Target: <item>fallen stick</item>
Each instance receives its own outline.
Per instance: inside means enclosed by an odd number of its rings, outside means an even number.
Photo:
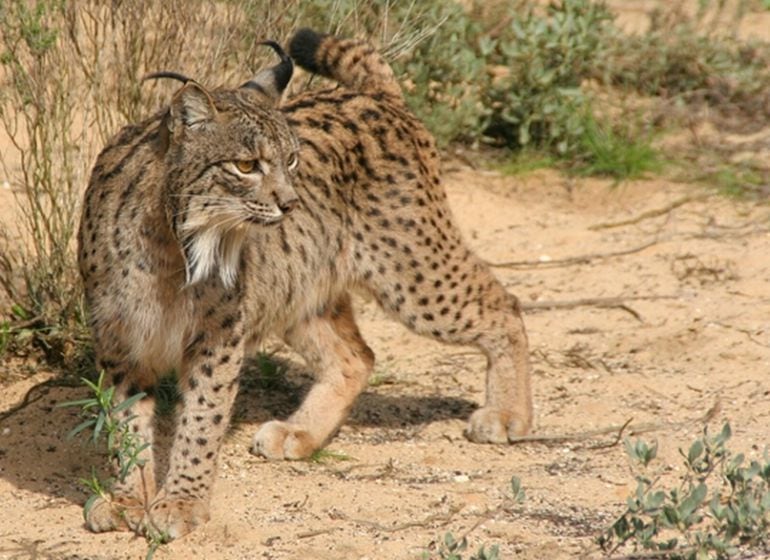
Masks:
[[[603,260],[632,254],[640,252],[658,243],[658,238],[639,246],[615,252],[601,253],[593,253],[560,259],[546,260],[531,260],[502,262],[498,263],[487,261],[488,266],[498,268],[515,268],[519,269],[536,268],[553,268],[572,265],[589,263],[595,260]]]
[[[531,302],[522,302],[521,305],[522,310],[527,311],[549,310],[556,309],[571,309],[579,307],[589,306],[603,308],[616,308],[624,310],[643,323],[643,319],[639,313],[624,303],[629,300],[646,300],[669,299],[675,299],[679,297],[674,295],[652,295],[650,296],[610,297],[606,298],[587,298],[575,300]]]
[[[349,520],[355,523],[386,532],[396,532],[415,527],[420,527],[424,528],[439,521],[441,527],[448,524],[463,507],[454,505],[447,514],[435,514],[418,521],[412,521],[399,524],[391,527],[383,525],[377,522],[361,519],[356,519],[350,518]]]
[[[627,430],[629,434],[634,435],[665,429],[676,429],[690,424],[707,423],[717,416],[721,408],[720,401],[717,399],[712,407],[702,415],[693,419],[671,422],[650,422],[633,425],[630,420],[621,425],[615,425],[588,431],[565,434],[537,434],[521,436],[509,439],[509,443],[561,443],[567,441],[582,441],[613,433],[617,434],[614,444],[619,442],[623,432]]]
[[[610,222],[595,224],[587,229],[594,231],[619,227],[636,224],[647,219],[654,218],[666,214],[679,207],[691,202],[695,202],[707,199],[709,195],[705,194],[699,195],[689,195],[682,197],[667,205],[661,208],[646,211],[635,217],[615,222]]]

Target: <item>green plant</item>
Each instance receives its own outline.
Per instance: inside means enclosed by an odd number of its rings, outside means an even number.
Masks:
[[[141,440],[139,436],[129,430],[129,422],[134,418],[130,417],[119,418],[120,413],[126,410],[145,397],[146,393],[138,393],[124,400],[117,405],[113,403],[115,386],[104,388],[104,374],[102,370],[96,382],[82,377],[82,383],[93,393],[88,398],[60,403],[59,407],[79,407],[84,418],[78,425],[69,432],[68,437],[72,438],[87,430],[91,430],[91,439],[94,444],[99,444],[103,434],[109,456],[116,466],[116,479],[110,479],[104,483],[98,482],[93,485],[93,479],[84,483],[94,492],[84,507],[86,512],[98,497],[104,497],[103,488],[110,488],[115,481],[123,482],[132,470],[137,467],[142,468],[145,462],[138,456],[150,445]]]
[[[338,462],[355,460],[354,458],[343,452],[338,452],[322,448],[315,451],[312,454],[308,459],[308,462],[319,464],[325,464],[331,462]]]
[[[269,354],[259,353],[252,361],[256,375],[246,380],[242,380],[242,384],[252,384],[264,390],[274,390],[287,388],[288,384],[286,377],[287,371],[286,365]]]
[[[497,39],[484,37],[478,42],[481,53],[487,55],[489,64],[509,69],[485,89],[482,103],[491,109],[485,132],[501,139],[510,146],[536,146],[552,148],[558,153],[565,154],[575,148],[583,130],[582,116],[589,107],[590,99],[581,88],[582,80],[587,76],[599,54],[613,17],[603,4],[587,0],[562,0],[549,4],[544,15],[530,4],[523,15],[512,14],[510,28]]]
[[[444,536],[439,549],[437,558],[444,560],[463,560],[462,553],[466,551],[468,547],[467,537],[463,537],[458,541],[451,532],[447,532]],[[494,545],[487,549],[482,545],[476,553],[471,555],[468,560],[499,560],[500,558],[498,545]]]
[[[770,77],[768,69],[770,50],[766,45],[743,42],[738,39],[737,30],[746,10],[746,2],[727,3],[722,0],[702,0],[693,18],[680,4],[650,12],[650,27],[645,33],[632,35],[616,32],[607,37],[605,48],[595,67],[595,75],[605,82],[635,90],[647,95],[679,98],[689,102],[705,102],[713,106],[736,109],[753,116],[762,109]]]
[[[627,509],[599,539],[600,546],[611,554],[621,547],[631,545],[634,551],[644,551],[661,557],[682,560],[726,559],[742,551],[755,550],[770,551],[770,460],[766,449],[763,461],[747,461],[742,453],[735,454],[725,446],[731,435],[731,428],[726,422],[718,435],[712,437],[705,429],[703,436],[695,440],[686,453],[680,449],[685,469],[676,487],[665,490],[658,489],[659,477],[651,478],[646,472],[657,454],[657,446],[638,441],[625,440],[626,453],[643,471],[636,475],[637,487],[635,494],[627,498]]]
[[[83,420],[67,434],[70,439],[90,429],[90,439],[95,446],[103,440],[110,460],[115,466],[115,476],[102,481],[93,469],[89,479],[81,479],[81,483],[91,494],[84,505],[84,518],[98,499],[108,499],[111,488],[117,483],[125,482],[128,476],[136,469],[143,470],[145,463],[140,454],[151,445],[128,428],[133,417],[121,414],[147,395],[139,392],[116,405],[114,401],[114,385],[108,388],[104,387],[104,374],[102,370],[96,382],[83,378],[82,382],[89,390],[91,394],[88,398],[60,403],[59,407],[79,407]],[[159,546],[169,541],[168,536],[156,531],[146,531],[148,547],[146,559],[150,560]]]
[[[577,166],[580,173],[588,175],[600,175],[609,176],[619,181],[638,178],[651,171],[659,171],[662,167],[662,162],[657,152],[652,146],[649,138],[645,138],[628,125],[622,128],[599,122],[588,112],[583,119],[583,132],[579,140],[579,162]]]
[[[768,183],[767,170],[763,173],[760,167],[745,162],[738,164],[721,164],[715,169],[707,172],[699,177],[699,179],[717,188],[719,192],[727,196],[740,197],[759,192],[766,192]]]
[[[452,532],[447,532],[438,543],[438,549],[433,553],[427,551],[423,553],[422,560],[463,560],[463,554],[469,547],[468,536],[475,526],[458,539]],[[525,500],[526,496],[518,477],[512,475],[510,483],[511,494],[506,496],[502,504],[498,506],[497,510],[508,511],[511,505],[519,505]],[[467,560],[497,560],[501,559],[499,545],[493,545],[488,549],[483,544],[475,554],[471,555]]]
[[[557,163],[557,159],[547,152],[526,148],[513,152],[498,168],[500,172],[506,175],[524,175],[540,169],[552,167]]]

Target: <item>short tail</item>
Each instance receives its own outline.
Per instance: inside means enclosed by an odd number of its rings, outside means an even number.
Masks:
[[[333,79],[348,88],[369,95],[382,94],[403,100],[403,94],[390,66],[378,52],[369,44],[362,41],[343,39],[330,35],[321,34],[306,27],[296,32],[289,44],[289,54],[298,65],[311,72]]]

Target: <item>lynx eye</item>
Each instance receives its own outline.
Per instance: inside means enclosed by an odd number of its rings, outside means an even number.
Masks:
[[[287,162],[287,168],[291,171],[292,171],[297,167],[298,163],[298,159],[296,155],[297,154],[291,154],[288,159]]]
[[[245,174],[249,174],[259,170],[259,162],[256,160],[239,160],[234,162],[236,167],[241,173]]]

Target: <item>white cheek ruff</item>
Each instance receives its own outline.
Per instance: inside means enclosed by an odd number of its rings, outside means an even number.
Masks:
[[[239,272],[241,252],[246,235],[243,227],[237,227],[228,231],[222,231],[221,228],[214,227],[193,232],[185,242],[184,250],[186,270],[186,284],[190,286],[207,279],[213,274],[217,273],[225,287],[229,289],[234,287]]]

